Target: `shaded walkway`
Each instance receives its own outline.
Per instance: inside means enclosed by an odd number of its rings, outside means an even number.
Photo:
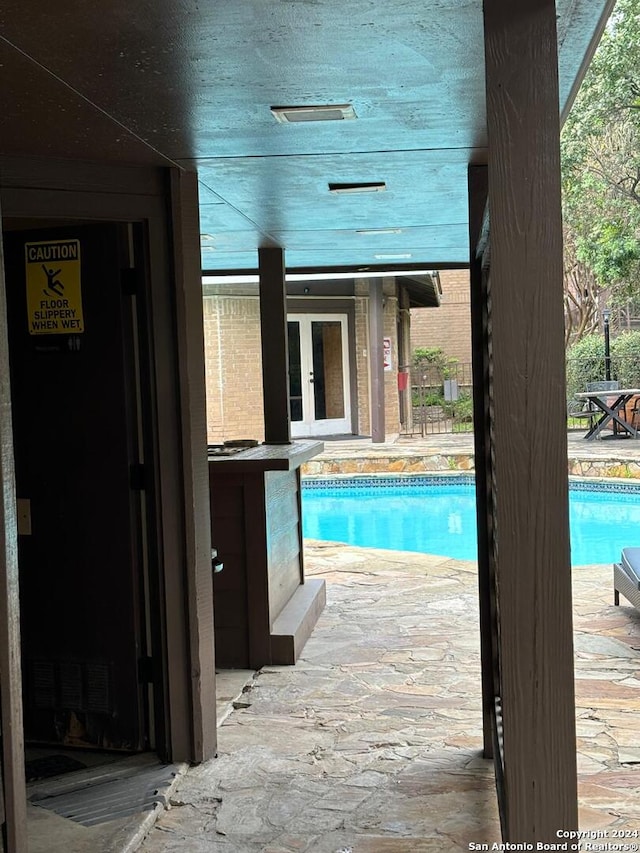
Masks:
[[[143,846],[144,851],[199,853],[218,851],[397,853],[468,850],[468,843],[500,840],[491,763],[480,758],[481,728],[475,564],[417,554],[378,551],[321,543],[308,543],[307,572],[324,576],[328,583],[328,604],[297,666],[266,668],[256,677],[242,704],[221,726],[219,758],[187,773],[173,798],[174,807],[161,818]],[[575,591],[581,828],[640,827],[640,775],[632,761],[640,760],[636,736],[640,706],[640,619],[630,607],[613,608],[609,566],[574,568]]]

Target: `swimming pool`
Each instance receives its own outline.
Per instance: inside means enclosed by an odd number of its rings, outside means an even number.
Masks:
[[[304,480],[302,489],[303,533],[305,537],[375,548],[413,551],[473,560],[477,558],[474,481],[470,475],[452,477],[424,476],[411,478],[395,477]],[[640,546],[640,485],[573,481],[570,485],[570,522],[573,564],[607,563],[619,558],[621,547]]]

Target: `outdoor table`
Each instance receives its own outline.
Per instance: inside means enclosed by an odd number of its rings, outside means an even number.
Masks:
[[[628,437],[638,438],[638,430],[624,418],[626,404],[635,396],[640,394],[640,388],[618,389],[608,391],[598,391],[582,392],[575,395],[576,399],[587,401],[603,413],[591,426],[583,438],[590,440],[601,437],[601,432],[610,421],[613,425],[614,431],[612,436],[617,438]],[[613,402],[609,405],[607,401],[613,398]]]

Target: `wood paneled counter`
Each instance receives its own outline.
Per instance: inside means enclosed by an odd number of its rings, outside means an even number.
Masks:
[[[222,572],[214,574],[214,594],[216,665],[222,668],[259,668],[267,664],[294,664],[324,605],[325,599],[324,581],[313,579],[305,582],[303,564],[300,482],[300,466],[324,450],[322,441],[300,440],[287,445],[265,445],[244,449],[231,455],[209,455],[212,543],[224,565]]]
[[[299,469],[302,464],[324,451],[324,443],[316,440],[296,440],[288,445],[259,445],[255,447],[243,449],[231,455],[209,455],[209,467],[221,465],[225,471],[248,473],[262,472],[271,470],[288,471]]]

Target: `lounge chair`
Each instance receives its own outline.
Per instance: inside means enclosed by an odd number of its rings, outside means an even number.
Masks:
[[[621,594],[640,611],[640,547],[629,547],[622,549],[620,562],[613,565],[614,590],[614,604],[619,606]]]

